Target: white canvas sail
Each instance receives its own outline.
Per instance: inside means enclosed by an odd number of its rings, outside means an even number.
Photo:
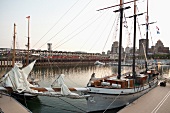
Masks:
[[[79,95],[70,91],[66,85],[64,81],[64,74],[62,74],[57,78],[56,82],[57,84],[61,89],[61,94],[66,96],[70,95],[68,96],[79,96]]]
[[[12,87],[13,90],[18,92],[20,93],[24,91],[31,91],[30,87],[33,87],[33,85],[28,82],[27,79],[28,75],[25,73],[30,73],[31,70],[35,62],[34,60],[34,62],[27,66],[24,70],[24,71],[21,69],[19,69],[20,65],[17,64],[19,63],[15,63],[14,67],[5,75],[1,78],[1,82],[4,87]]]
[[[34,64],[35,64],[36,60],[35,60],[21,70],[25,73],[27,79],[28,77],[28,76],[33,68]]]

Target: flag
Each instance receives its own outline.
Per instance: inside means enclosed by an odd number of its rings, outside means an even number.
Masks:
[[[25,17],[29,19],[31,17],[29,16]]]
[[[157,34],[160,34],[159,28],[156,26],[157,32]]]

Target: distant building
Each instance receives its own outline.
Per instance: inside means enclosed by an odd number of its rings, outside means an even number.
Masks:
[[[161,40],[158,40],[156,44],[154,45],[156,46],[152,46],[152,49],[153,53],[160,54],[165,54],[169,53],[169,47],[164,47],[164,46]]]
[[[125,49],[125,53],[130,54],[130,50],[133,48],[127,47]]]
[[[118,41],[114,41],[116,42],[113,42],[111,49],[111,53],[114,54],[118,53]]]
[[[114,59],[114,60],[118,59],[119,49],[119,45],[118,41],[114,41],[116,42],[113,42],[110,53],[110,59]],[[122,59],[124,58],[123,53],[124,53],[124,49],[125,48],[121,47]]]
[[[111,51],[109,49],[107,52],[107,55],[110,55],[111,53]]]
[[[118,54],[119,52],[119,46],[118,41],[114,41],[116,42],[113,42],[111,49],[111,54]],[[124,52],[124,48],[122,47],[121,49],[121,53],[123,53]]]
[[[102,55],[105,55],[105,52],[102,52]]]

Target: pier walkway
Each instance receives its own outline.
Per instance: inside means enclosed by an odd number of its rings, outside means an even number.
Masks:
[[[168,83],[167,82],[166,87],[159,86],[155,88],[149,92],[142,96],[138,99],[124,108],[117,113],[170,113],[170,84]]]
[[[33,113],[31,111],[26,108],[21,104],[13,98],[7,95],[1,94],[0,95],[0,113]]]

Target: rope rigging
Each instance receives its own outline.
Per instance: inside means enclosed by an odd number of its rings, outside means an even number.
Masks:
[[[137,17],[137,22],[140,35],[141,39],[143,39],[142,36],[142,35],[139,22],[138,18]]]
[[[83,45],[82,46],[80,50],[83,48],[88,41],[97,30],[95,29],[100,28],[98,27],[102,24],[98,24],[95,28],[91,34],[87,39]],[[100,17],[104,14],[104,12],[101,16],[100,14]]]
[[[151,38],[152,43],[152,47],[153,45],[154,47],[153,40],[151,32],[150,27],[149,25],[149,30]],[[153,53],[155,53],[156,48],[154,48]]]
[[[132,44],[130,40],[130,37],[133,26],[133,22],[132,20],[130,32],[128,29],[129,28],[127,22],[126,17],[124,12],[124,17],[125,21],[124,22],[124,26],[126,29],[126,33],[128,36],[127,35],[128,39],[127,37],[127,43],[126,47],[128,47]]]
[[[87,7],[90,3],[92,0],[88,2],[85,6],[84,8],[83,6],[83,9],[72,19],[71,19],[69,23],[68,23],[59,31],[51,38],[39,47],[40,48],[46,44],[46,43],[50,41],[54,38],[68,26],[82,13],[85,9],[86,8],[87,8]]]
[[[107,37],[108,37],[105,43],[102,51],[104,51],[104,48],[105,48],[106,44],[107,44],[109,37],[111,35],[111,33],[115,24],[116,20],[118,20],[119,18],[118,14],[117,17],[116,17],[114,22]],[[117,18],[118,18],[118,19]]]
[[[57,46],[57,45],[58,44],[54,45],[54,49],[55,49],[59,47],[64,44],[70,40],[83,31],[96,21],[97,21],[98,17],[94,20],[94,21],[88,24],[84,29],[80,31],[76,34],[62,43],[60,42],[64,41],[62,40],[58,43],[61,43],[61,44]],[[64,38],[65,39],[78,30],[81,30],[79,29],[83,26],[82,25],[79,27],[71,33]],[[85,22],[86,23],[94,18],[96,15],[95,16],[91,18],[87,21]],[[83,23],[83,24],[84,24],[84,23]]]
[[[91,1],[86,5],[86,7],[84,7],[82,11],[80,11],[80,12],[73,20],[72,18],[72,21],[68,24],[61,30],[59,31],[61,31],[66,27],[79,15],[80,15],[80,13],[85,9]],[[84,30],[84,29],[78,33],[64,42],[58,46],[56,47],[58,47],[67,42],[77,35],[78,34]],[[81,59],[80,62],[78,62],[76,66],[74,68],[81,62]],[[58,32],[55,36],[59,33],[61,32]],[[49,60],[48,58],[48,62],[51,62]],[[50,64],[51,70],[52,68]],[[68,12],[67,10],[66,14]],[[94,21],[95,22],[97,19]],[[54,26],[51,28],[52,29]],[[86,29],[88,26],[85,28]],[[51,40],[53,37],[50,39]],[[58,66],[57,67],[60,69]],[[90,24],[92,24],[91,22]],[[56,22],[56,24],[57,24],[57,23]],[[41,45],[41,47],[42,47],[42,46]],[[56,48],[55,47],[55,49],[56,49]],[[71,81],[71,80],[70,79],[70,81]],[[77,85],[77,84],[76,83],[76,85]]]
[[[37,43],[35,43],[33,47],[35,47],[38,43],[38,42],[39,42],[52,30],[60,21],[73,7],[77,4],[79,0],[77,0],[68,10],[64,13],[54,25],[44,34],[42,38],[41,37],[39,41],[38,39]]]
[[[78,84],[71,79],[70,79],[68,75],[68,80],[69,80],[77,86],[82,87],[82,86]],[[81,60],[73,67],[73,70],[80,64],[83,58],[81,57],[80,56]]]
[[[73,36],[68,39],[58,46],[54,48],[57,49],[55,48],[59,47],[72,39],[76,36],[83,31],[96,22],[99,18],[99,17],[97,18],[90,23],[83,29]],[[78,30],[80,30],[78,29],[82,27],[81,26],[77,29]],[[101,18],[102,15],[104,14],[100,15]],[[92,19],[91,17],[90,21]],[[71,35],[73,33],[72,31]],[[67,38],[69,36],[68,34]],[[89,20],[88,19],[88,21],[89,21]]]
[[[63,44],[67,42],[73,38],[78,34],[83,31],[88,27],[94,23],[100,18],[98,16],[95,20],[90,23],[88,24],[90,25],[88,25],[82,30],[75,35],[64,42],[55,48],[55,49]],[[80,56],[81,57],[80,61],[73,67],[75,68],[79,65],[83,58]],[[81,86],[77,84],[70,79],[69,80],[78,86]],[[104,12],[101,16],[100,14],[100,17],[104,14]],[[80,29],[79,27],[77,30]],[[91,17],[90,21],[92,19]],[[85,23],[87,23],[86,21]],[[88,21],[89,21],[89,20],[88,19]],[[81,27],[81,26],[80,25],[80,27]],[[68,34],[68,36],[69,36],[69,35]]]
[[[119,25],[119,19],[121,18],[119,17],[120,15],[117,18],[119,18],[117,19],[117,23],[116,23],[115,31],[114,30],[113,37],[114,37],[113,41],[116,41],[117,33],[118,33],[118,25]],[[114,33],[116,33],[114,34]]]
[[[100,35],[98,39],[97,37],[97,41],[95,41],[91,48],[88,50],[91,51],[91,50],[97,43],[102,37],[102,35],[108,26],[110,21],[112,18],[112,16],[111,16],[108,22],[105,26],[104,31],[103,29]],[[104,19],[106,19],[105,17]]]
[[[154,46],[152,37],[150,27],[149,25],[149,29],[148,29],[150,33],[152,44],[152,46]]]

